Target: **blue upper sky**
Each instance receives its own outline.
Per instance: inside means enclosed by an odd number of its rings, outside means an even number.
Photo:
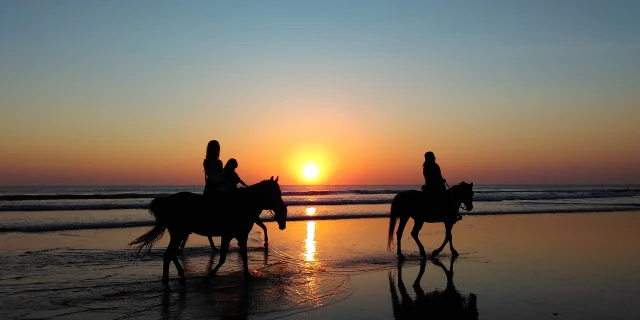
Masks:
[[[197,121],[208,116],[211,108],[219,119],[227,119],[214,134],[236,137],[241,130],[228,123],[243,121],[248,127],[275,115],[291,122],[286,116],[301,110],[313,115],[332,108],[348,117],[356,117],[361,125],[382,130],[399,139],[414,138],[426,140],[430,133],[408,128],[429,127],[441,131],[462,123],[482,141],[505,139],[505,131],[519,139],[535,137],[541,127],[546,133],[591,132],[618,140],[637,131],[634,124],[639,118],[640,58],[640,1],[369,1],[1,1],[0,13],[0,135],[26,145],[46,144],[48,139],[76,139],[89,136],[111,142],[110,135],[136,136],[143,145],[169,123],[176,123],[175,108],[191,115],[194,126],[207,125]],[[639,157],[637,147],[622,145],[618,147]],[[588,144],[590,140],[568,139],[569,144]],[[138,129],[141,120],[149,121],[147,130]],[[495,128],[506,123],[511,127],[502,131]]]

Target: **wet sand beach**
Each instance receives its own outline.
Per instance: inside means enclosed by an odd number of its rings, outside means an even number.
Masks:
[[[256,226],[250,236],[249,268],[259,278],[245,285],[243,280],[240,257],[234,240],[228,260],[215,278],[206,277],[207,271],[218,258],[217,254],[211,255],[206,237],[192,236],[181,258],[187,274],[187,285],[180,285],[172,265],[170,289],[160,284],[162,252],[168,241],[167,235],[155,246],[151,254],[141,259],[125,244],[146,231],[148,227],[35,233],[0,233],[0,306],[5,319],[239,319],[402,319],[425,318],[502,319],[636,319],[640,317],[640,251],[638,247],[640,216],[639,212],[609,212],[604,213],[551,214],[466,217],[453,228],[453,243],[461,256],[452,261],[448,246],[437,260],[422,260],[408,232],[403,236],[403,251],[408,259],[400,265],[392,252],[386,250],[388,218],[289,222],[285,231],[279,231],[274,223],[268,223],[270,243],[268,252],[262,248],[262,236]],[[441,244],[444,236],[443,224],[426,224],[419,237],[429,252]]]

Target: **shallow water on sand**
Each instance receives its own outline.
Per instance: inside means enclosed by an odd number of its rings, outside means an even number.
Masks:
[[[415,244],[409,235],[412,225],[410,221],[402,241],[407,261],[399,266],[393,254],[386,251],[388,219],[289,222],[285,231],[279,231],[275,224],[268,223],[270,243],[268,252],[262,246],[262,234],[254,229],[250,236],[249,268],[258,279],[245,284],[238,249],[234,241],[227,261],[215,278],[207,278],[207,272],[220,256],[212,254],[205,237],[192,236],[180,260],[186,270],[187,285],[178,284],[175,268],[171,265],[169,289],[160,285],[162,252],[168,241],[168,236],[162,239],[148,256],[140,259],[125,245],[148,229],[140,228],[33,233],[6,233],[0,235],[0,307],[6,319],[210,319],[243,318],[276,319],[285,317],[326,319],[334,318],[401,319],[425,318],[437,312],[442,317],[463,317],[467,319],[550,318],[561,316],[566,319],[595,318],[637,319],[640,314],[640,250],[637,246],[640,216],[638,212],[523,216],[466,217],[454,227],[454,243],[461,255],[453,264],[448,247],[443,251],[441,260],[426,260],[424,276],[415,281],[420,273],[420,261]],[[419,235],[427,250],[433,249],[443,241],[443,225],[427,223]],[[446,273],[452,269],[450,284]]]

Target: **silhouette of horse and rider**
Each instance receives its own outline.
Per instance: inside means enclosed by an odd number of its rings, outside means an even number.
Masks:
[[[212,250],[217,250],[212,239],[213,236],[221,236],[220,260],[209,275],[214,275],[225,261],[230,241],[234,238],[238,241],[242,257],[245,279],[249,279],[247,255],[247,240],[254,223],[259,225],[264,231],[265,249],[268,245],[267,229],[260,219],[260,215],[263,210],[270,210],[282,231],[286,228],[287,207],[284,203],[277,178],[271,178],[250,186],[243,182],[235,170],[239,164],[232,157],[223,168],[220,158],[220,144],[214,139],[207,144],[206,156],[203,162],[205,181],[205,187],[203,193],[180,192],[172,195],[153,199],[149,207],[150,214],[156,218],[155,227],[128,244],[137,246],[138,253],[150,251],[152,247],[163,235],[166,229],[170,235],[170,242],[163,256],[163,283],[167,283],[170,261],[175,264],[181,283],[185,282],[184,272],[177,258],[177,253],[184,248],[189,234],[194,233],[208,237]],[[415,223],[411,235],[418,245],[421,256],[426,257],[426,252],[418,237],[419,232],[425,222],[444,222],[446,229],[446,236],[441,246],[432,252],[432,256],[437,256],[448,242],[454,258],[459,253],[453,248],[451,230],[454,224],[461,219],[458,211],[462,207],[468,211],[472,210],[473,183],[468,184],[464,182],[447,189],[439,166],[435,161],[434,152],[426,152],[423,173],[425,180],[422,190],[411,190],[398,193],[392,200],[388,238],[388,251],[393,246],[393,234],[397,221],[400,221],[397,231],[397,255],[400,260],[404,259],[401,249],[401,240],[404,228],[409,218],[413,218]],[[237,188],[238,184],[242,184],[245,188]]]
[[[393,235],[397,221],[400,221],[396,232],[397,238],[397,255],[400,260],[406,259],[401,250],[401,241],[404,229],[409,219],[414,218],[414,226],[410,234],[417,244],[422,258],[427,256],[424,247],[420,241],[418,235],[424,223],[434,223],[441,222],[445,224],[446,233],[444,241],[440,247],[432,252],[432,256],[437,256],[448,242],[453,257],[458,257],[458,252],[453,248],[452,237],[452,229],[454,224],[461,219],[458,209],[463,208],[468,211],[473,210],[473,183],[462,182],[448,189],[445,188],[446,181],[442,176],[440,168],[433,152],[426,152],[423,167],[423,174],[426,182],[422,187],[422,191],[414,190],[404,191],[397,194],[392,201],[388,234],[388,251],[393,247]]]
[[[415,299],[412,298],[407,291],[402,276],[402,259],[398,263],[397,269],[398,281],[398,289],[396,289],[396,283],[391,271],[389,271],[388,275],[394,319],[402,320],[432,318],[439,319],[478,319],[479,314],[477,306],[477,297],[474,293],[466,294],[462,294],[457,290],[453,281],[454,270],[453,268],[456,258],[451,258],[449,270],[436,258],[432,258],[431,262],[436,266],[443,270],[447,279],[447,284],[445,290],[435,290],[425,293],[420,282],[425,272],[426,264],[426,260],[421,260],[419,272],[412,286],[415,294]]]
[[[209,196],[214,195],[219,192],[234,191],[238,189],[237,185],[240,184],[247,188],[248,186],[239,176],[235,170],[239,167],[236,159],[232,158],[228,160],[223,169],[220,158],[220,143],[216,140],[212,140],[207,144],[206,155],[203,163],[205,182],[205,186],[203,194]],[[267,228],[258,216],[254,222],[264,231],[264,247],[268,248],[268,237]],[[188,234],[179,247],[178,252],[183,251],[188,239]],[[212,251],[218,250],[210,236],[208,238]]]

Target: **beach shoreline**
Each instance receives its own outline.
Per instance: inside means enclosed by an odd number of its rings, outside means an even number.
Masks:
[[[274,223],[268,222],[270,247],[266,252],[262,247],[262,234],[255,227],[250,236],[249,267],[260,279],[248,287],[244,285],[237,245],[232,241],[230,256],[217,277],[209,279],[205,273],[218,258],[217,254],[211,255],[206,237],[192,236],[180,260],[187,271],[187,286],[178,285],[175,268],[170,269],[170,291],[163,290],[160,283],[162,250],[169,238],[165,235],[148,256],[138,260],[126,243],[146,231],[148,227],[92,230],[75,230],[40,233],[0,233],[0,253],[3,257],[0,302],[8,319],[51,318],[55,319],[116,318],[152,319],[163,318],[249,318],[253,319],[298,318],[406,319],[420,314],[421,308],[397,309],[408,303],[429,305],[447,290],[447,275],[437,262],[449,269],[452,261],[449,248],[445,248],[438,260],[425,260],[425,272],[417,287],[412,286],[422,266],[417,247],[406,231],[403,240],[403,251],[409,259],[400,267],[393,252],[386,252],[388,219],[369,219],[304,221],[289,222],[285,231],[278,231]],[[640,281],[635,273],[640,267],[640,249],[631,241],[621,242],[617,239],[638,239],[635,229],[640,223],[640,214],[636,211],[622,212],[466,217],[453,228],[454,245],[461,255],[453,264],[452,284],[464,303],[468,305],[473,295],[478,319],[539,319],[561,317],[568,319],[601,318],[634,319],[640,316]],[[426,223],[419,237],[429,252],[440,244],[444,236],[444,225]],[[439,310],[444,314],[469,310],[466,317],[475,313],[473,308]],[[399,278],[401,272],[406,295],[401,294]],[[396,304],[391,291],[392,283],[397,291]]]

